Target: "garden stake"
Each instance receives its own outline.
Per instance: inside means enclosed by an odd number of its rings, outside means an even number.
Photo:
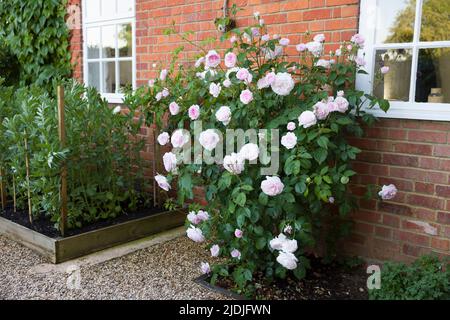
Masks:
[[[25,149],[25,158],[26,172],[27,192],[28,202],[28,206],[29,220],[31,224],[33,223],[32,214],[31,192],[30,187],[30,172],[29,163],[28,148],[28,144],[26,134],[24,139]]]
[[[62,236],[64,237],[67,223],[67,215],[68,211],[67,204],[67,168],[66,163],[64,160],[61,170],[61,187],[60,191],[61,205],[61,211],[60,228]],[[64,108],[64,89],[62,86],[58,86],[58,122],[59,136],[61,148],[64,148],[66,140],[65,133]]]
[[[17,210],[16,205],[16,189],[15,180],[15,176],[13,173],[13,211],[15,214]]]
[[[155,115],[156,116],[154,113],[153,118],[153,124],[152,128],[153,134],[153,141],[151,141],[153,148],[152,169],[153,177],[155,177],[157,173],[156,163],[156,159],[157,149],[156,151],[157,145],[157,134],[156,130],[157,130]],[[155,178],[153,178],[153,203],[155,208],[159,203],[157,197],[157,186]]]
[[[154,136],[154,144],[155,148],[154,153],[154,159],[155,163],[154,167],[157,173],[158,171],[159,173],[159,166],[160,152],[160,148],[158,143],[157,142],[157,138],[159,134],[159,132],[158,128],[156,124],[156,114],[154,114],[154,132],[153,130]],[[157,204],[159,207],[161,204],[161,195],[159,187],[160,186],[156,187],[156,181],[154,178],[154,190],[156,190],[156,194]]]
[[[6,204],[6,194],[4,180],[3,171],[4,173],[3,169],[0,168],[0,194],[2,210],[5,210]]]

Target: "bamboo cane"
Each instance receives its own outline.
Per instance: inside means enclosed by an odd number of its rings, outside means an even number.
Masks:
[[[13,173],[13,212],[16,213],[17,211],[17,207],[16,202],[17,204],[16,193],[16,189],[15,176]]]
[[[152,162],[153,172],[153,177],[155,177],[158,171],[157,164],[158,144],[157,139],[158,133],[159,135],[158,130],[156,122],[156,115],[154,112],[153,117],[153,138],[151,142],[153,145],[153,158]],[[155,178],[153,180],[153,189],[154,205],[155,207],[159,206],[160,203],[159,198],[159,188],[157,185]]]
[[[6,193],[4,181],[5,178],[3,173],[4,173],[3,169],[1,167],[0,170],[0,190],[1,206],[2,210],[5,210],[6,206]]]
[[[64,237],[67,224],[67,216],[68,212],[67,201],[67,166],[65,160],[61,169],[61,186],[60,190],[61,206],[61,211],[60,228],[62,236]],[[59,136],[61,148],[64,148],[66,143],[66,139],[64,115],[64,89],[62,86],[58,86],[58,122]]]
[[[27,192],[28,202],[28,206],[29,220],[31,224],[33,223],[32,212],[31,192],[30,185],[30,169],[29,164],[28,147],[28,143],[26,135],[24,139],[25,151],[25,156],[26,174]]]

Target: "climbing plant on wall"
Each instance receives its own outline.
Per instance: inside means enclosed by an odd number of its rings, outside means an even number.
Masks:
[[[0,42],[4,43],[19,62],[20,76],[20,85],[28,85],[33,83],[50,88],[52,79],[70,76],[71,70],[69,43],[69,31],[65,21],[67,0],[35,0],[31,1],[15,0],[0,1]]]

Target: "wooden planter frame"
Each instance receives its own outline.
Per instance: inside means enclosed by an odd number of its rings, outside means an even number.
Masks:
[[[106,227],[77,235],[63,238],[62,237],[52,238],[25,227],[0,216],[0,234],[4,235],[44,256],[52,262],[56,264],[80,257],[105,249],[131,241],[140,239],[167,230],[183,225],[186,217],[186,210],[175,210],[173,211],[168,211]]]

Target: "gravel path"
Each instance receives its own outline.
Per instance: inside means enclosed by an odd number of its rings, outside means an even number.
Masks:
[[[81,289],[70,289],[67,284],[68,274],[64,272],[36,272],[46,264],[45,260],[31,250],[16,243],[0,235],[0,299],[225,299],[221,295],[211,292],[192,281],[200,275],[199,267],[200,261],[208,261],[208,256],[206,250],[184,237],[179,238],[157,245],[108,261],[94,265],[81,267]]]

